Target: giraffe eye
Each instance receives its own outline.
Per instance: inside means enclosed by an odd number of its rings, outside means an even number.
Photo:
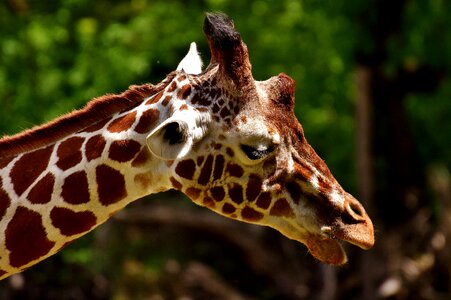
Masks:
[[[267,156],[272,153],[275,149],[275,145],[255,147],[247,145],[241,145],[242,150],[250,160],[258,160],[263,158]]]

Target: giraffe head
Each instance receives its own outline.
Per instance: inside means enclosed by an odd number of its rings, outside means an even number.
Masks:
[[[307,142],[302,127],[294,115],[294,99],[295,83],[288,75],[280,74],[265,81],[255,81],[252,76],[247,47],[234,27],[232,20],[221,14],[207,14],[204,25],[211,52],[211,62],[205,71],[201,72],[201,62],[193,43],[188,54],[180,63],[177,73],[179,78],[176,82],[170,116],[148,135],[147,144],[151,152],[170,167],[170,180],[173,187],[182,191],[196,203],[205,206],[227,217],[247,222],[273,227],[286,236],[305,244],[313,256],[324,262],[332,264],[342,264],[346,262],[346,255],[338,241],[342,240],[366,249],[374,245],[373,225],[361,204],[352,196],[344,191],[332,175],[324,162]]]

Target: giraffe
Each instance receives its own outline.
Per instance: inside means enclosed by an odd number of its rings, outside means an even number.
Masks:
[[[272,227],[287,237],[305,244],[312,255],[322,262],[334,265],[344,264],[347,260],[339,239],[369,250],[375,242],[372,222],[360,203],[339,185],[324,162],[307,142],[302,127],[294,115],[295,80],[282,73],[265,81],[253,80],[247,47],[228,15],[207,13],[204,22],[204,30],[211,52],[210,64],[204,71],[195,43],[191,44],[189,52],[174,71],[158,84],[134,85],[121,94],[102,96],[91,101],[84,108],[13,136],[5,136],[0,141],[0,279],[5,278],[38,263],[104,222],[115,213],[133,201],[147,195],[173,189],[183,192],[195,203],[231,219]]]

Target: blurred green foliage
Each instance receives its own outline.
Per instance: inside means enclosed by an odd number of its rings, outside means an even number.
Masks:
[[[232,16],[238,28],[249,47],[255,78],[262,80],[282,72],[289,74],[297,81],[297,114],[305,128],[307,137],[319,153],[323,156],[345,186],[355,191],[354,164],[354,139],[355,133],[354,110],[355,94],[354,73],[356,48],[371,51],[373,46],[370,35],[357,25],[365,5],[358,1],[337,2],[284,0],[226,1],[217,0],[197,1],[151,1],[145,0],[95,1],[77,0],[44,2],[40,1],[11,0],[0,5],[0,134],[11,134],[52,119],[73,109],[81,107],[92,98],[103,94],[121,92],[129,85],[147,82],[156,83],[176,67],[191,41],[197,42],[207,65],[209,58],[209,51],[201,29],[204,11],[222,11]],[[410,1],[403,17],[403,34],[390,41],[389,56],[383,68],[389,74],[400,67],[415,68],[420,64],[436,66],[449,70],[451,66],[451,36],[444,31],[451,26],[448,16],[449,6],[442,0],[425,2]],[[450,110],[447,99],[451,98],[450,84],[444,84],[436,95],[413,95],[407,105],[414,131],[432,138],[429,142],[420,144],[423,157],[434,157],[434,161],[451,165],[451,159],[447,149],[450,121],[441,123],[447,130],[435,131],[436,121],[445,118]]]
[[[353,186],[353,173],[352,154],[354,149],[353,136],[354,127],[353,114],[354,93],[352,55],[356,35],[352,21],[344,14],[346,7],[337,3],[320,4],[314,1],[221,1],[217,0],[199,1],[97,1],[93,2],[80,0],[46,2],[16,0],[0,5],[0,106],[0,133],[11,134],[52,119],[57,116],[84,105],[91,98],[107,93],[115,93],[126,89],[128,85],[149,82],[156,83],[176,67],[191,41],[197,42],[207,65],[209,58],[209,50],[202,32],[203,11],[224,11],[233,17],[239,30],[249,47],[255,78],[262,80],[282,72],[289,74],[297,81],[297,113],[306,130],[307,136],[320,154],[326,158],[332,169],[339,170],[346,186]],[[330,145],[342,145],[331,150]]]

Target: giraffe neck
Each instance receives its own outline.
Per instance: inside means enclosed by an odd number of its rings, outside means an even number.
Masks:
[[[69,242],[88,232],[107,220],[110,216],[131,202],[146,195],[172,188],[165,161],[154,159],[146,146],[146,136],[169,112],[168,98],[161,97],[170,87],[157,93],[142,99],[140,104],[126,111],[118,112],[102,120],[95,122],[80,131],[60,136],[56,140],[44,145],[37,143],[40,147],[11,155],[0,155],[0,278],[20,271],[36,263],[57,252]]]

